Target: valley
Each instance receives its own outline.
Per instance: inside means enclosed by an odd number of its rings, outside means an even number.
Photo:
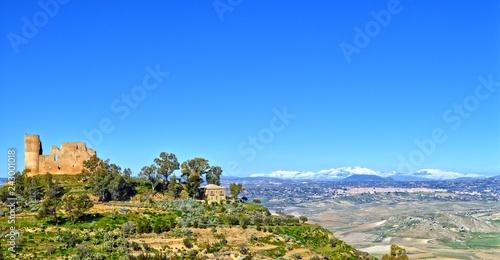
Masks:
[[[337,182],[294,180],[278,180],[266,181],[248,178],[245,183],[248,199],[258,198],[273,211],[288,214],[308,216],[310,222],[317,223],[332,231],[336,236],[359,249],[380,258],[387,251],[391,244],[397,244],[407,249],[409,259],[498,259],[500,255],[500,204],[498,198],[498,178],[467,180],[416,182]]]

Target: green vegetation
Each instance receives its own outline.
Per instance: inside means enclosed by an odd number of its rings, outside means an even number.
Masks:
[[[369,255],[356,249],[333,237],[332,233],[317,225],[303,224],[308,220],[306,216],[299,217],[283,214],[271,215],[267,208],[259,205],[238,201],[238,197],[244,189],[241,183],[230,185],[233,201],[227,200],[222,203],[208,203],[200,199],[201,176],[206,176],[207,183],[220,184],[221,169],[217,166],[208,166],[208,160],[197,158],[184,162],[180,168],[174,154],[161,153],[153,165],[145,167],[138,178],[131,177],[130,169],[123,170],[118,166],[94,157],[84,163],[85,169],[80,175],[39,175],[30,177],[25,173],[18,173],[15,185],[17,197],[15,227],[17,232],[10,232],[8,200],[13,198],[6,186],[0,189],[1,201],[0,232],[1,236],[0,259],[207,259],[219,258],[227,256],[249,259],[309,259],[372,259]],[[182,167],[183,182],[177,179],[173,172]],[[13,253],[7,247],[10,240],[15,241],[16,246]]]
[[[407,260],[409,259],[407,255],[406,254],[406,250],[403,248],[396,245],[391,245],[390,253],[389,255],[387,254],[382,257],[382,260]]]
[[[245,191],[241,183],[231,183],[229,187],[230,191],[231,197],[234,201],[237,201],[239,194]]]
[[[68,215],[72,223],[75,224],[75,223],[79,218],[83,216],[86,211],[93,207],[93,202],[92,202],[87,194],[82,194],[78,195],[66,195],[62,197],[62,201],[64,210]]]
[[[500,248],[500,233],[471,233],[472,238],[470,238],[464,241],[458,242],[451,242],[443,243],[447,246],[458,249],[472,249],[470,248],[479,249],[487,249]]]

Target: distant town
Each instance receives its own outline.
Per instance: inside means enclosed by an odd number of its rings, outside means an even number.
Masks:
[[[406,194],[416,196],[415,200],[450,201],[500,201],[500,176],[490,178],[466,180],[422,181],[401,182],[399,181],[357,181],[349,182],[327,181],[305,181],[270,178],[243,178],[238,181],[242,181],[246,189],[245,196],[251,199],[257,199],[261,200],[263,204],[271,208],[277,208],[284,207],[300,203],[317,202],[327,199],[334,198],[343,198],[348,199],[354,195],[371,194],[365,197],[370,200],[376,200],[375,194],[386,195],[392,194],[399,195]],[[356,196],[357,200],[361,196]]]

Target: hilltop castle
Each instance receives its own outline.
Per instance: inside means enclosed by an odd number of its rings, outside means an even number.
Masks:
[[[97,153],[91,148],[87,148],[85,142],[63,142],[60,149],[56,146],[51,146],[49,155],[43,155],[42,143],[41,143],[39,135],[33,134],[25,134],[25,169],[29,169],[30,171],[29,175],[43,174],[47,173],[56,174],[79,174],[83,169],[83,162],[91,158],[91,157]]]

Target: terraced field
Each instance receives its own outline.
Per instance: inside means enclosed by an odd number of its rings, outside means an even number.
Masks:
[[[388,199],[375,201],[367,203],[356,203],[353,198],[345,199],[332,199],[316,203],[302,203],[286,209],[287,213],[307,215],[311,221],[315,222],[333,231],[336,236],[359,249],[367,252],[379,258],[388,251],[391,244],[397,244],[406,248],[411,259],[500,259],[500,202],[469,202],[405,201],[403,197],[396,197],[391,195]]]

